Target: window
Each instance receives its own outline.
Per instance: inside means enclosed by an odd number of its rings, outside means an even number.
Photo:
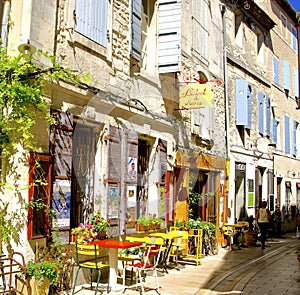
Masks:
[[[29,190],[29,202],[38,202],[39,205],[43,204],[49,207],[50,205],[51,178],[52,164],[50,155],[42,154],[37,154],[31,153],[29,167],[30,165],[29,180],[30,187]],[[41,207],[29,207],[28,212],[28,238],[29,240],[34,238],[49,237],[50,233],[50,229],[49,216],[45,213],[45,208]]]
[[[208,65],[208,48],[207,44],[209,43],[208,39],[209,35],[209,17],[210,15],[209,4],[207,0],[200,1],[196,0],[192,0],[192,9],[193,13],[192,22],[192,49],[194,54]]]
[[[256,48],[257,52],[258,60],[261,64],[264,64],[264,37],[262,32],[258,29],[257,30],[257,34],[256,32],[257,38],[257,50]]]
[[[279,126],[278,128],[279,123],[277,119],[275,118],[273,118],[272,123],[272,143],[277,144],[278,142],[278,138]]]
[[[289,62],[287,60],[283,60],[283,86],[285,90],[290,90],[290,75],[289,70],[290,72],[289,66]]]
[[[290,153],[290,120],[289,116],[285,115],[284,116],[284,130],[285,146],[285,153],[288,154]]]
[[[279,65],[278,58],[274,56],[273,59],[273,76],[274,84],[275,82],[278,86],[279,84]]]
[[[8,28],[8,21],[10,5],[10,1],[8,1],[0,0],[0,21],[1,19],[0,26],[0,37],[2,41],[3,45],[5,45],[7,40]]]
[[[105,47],[106,47],[107,43],[107,38],[106,40],[107,32],[107,26],[108,4],[108,0],[76,0],[76,7],[74,12],[75,20],[75,31],[81,34],[95,42]]]
[[[258,129],[260,134],[263,135],[264,135],[264,101],[265,95],[261,92],[259,92],[258,95]]]
[[[252,97],[251,90],[251,86],[249,89],[247,81],[242,79],[236,79],[235,84],[235,91],[236,91],[235,95],[236,103],[235,101],[236,109],[236,125],[239,126],[251,126],[251,122],[252,102],[250,104],[250,101]]]
[[[269,97],[266,97],[266,136],[269,137],[270,137],[271,127],[271,105],[270,107],[271,101]]]
[[[286,41],[287,38],[287,21],[286,17],[282,14],[280,14],[280,32],[282,36]]]
[[[242,22],[242,15],[240,11],[237,11],[235,14],[235,24],[234,22],[235,28],[235,41],[236,45],[242,48],[243,44],[243,39]]]
[[[181,1],[179,0],[176,1],[172,0],[159,0],[159,19],[158,42],[158,69],[160,73],[175,72],[179,72],[181,69]]]
[[[181,1],[159,0],[158,13],[158,29],[157,29],[156,6],[156,0],[131,0],[131,37],[130,50],[132,58],[139,62],[139,67],[147,72],[153,73],[158,67],[160,73],[175,72],[179,72],[181,65]]]
[[[297,32],[295,27],[293,25],[291,29],[292,33],[292,47],[296,52],[297,50]]]
[[[298,75],[298,71],[296,68],[294,71],[294,95],[295,97],[299,97],[299,84]]]
[[[295,158],[297,155],[298,146],[297,145],[297,132],[299,137],[299,123],[297,121],[293,120],[292,123],[293,124],[292,127],[293,128],[292,131],[293,132],[292,137],[292,153]]]

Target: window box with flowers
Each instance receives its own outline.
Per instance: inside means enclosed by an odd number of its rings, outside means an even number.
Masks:
[[[59,260],[55,260],[50,258],[46,258],[42,259],[40,258],[36,260],[29,261],[22,270],[26,280],[28,280],[30,285],[31,291],[31,295],[48,295],[50,286],[57,284],[60,275],[63,269],[63,263]]]

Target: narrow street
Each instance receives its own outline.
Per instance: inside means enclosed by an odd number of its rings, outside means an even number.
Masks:
[[[300,294],[300,269],[296,258],[295,249],[300,246],[300,239],[296,239],[295,234],[291,233],[284,236],[280,239],[276,238],[267,241],[267,247],[263,251],[259,246],[243,248],[241,250],[235,249],[231,251],[220,247],[218,255],[207,256],[203,258],[202,265],[198,267],[187,264],[179,270],[174,269],[170,269],[168,274],[163,273],[159,278],[161,288],[160,290],[162,295],[203,295],[226,294],[244,294],[259,295],[263,294],[282,295],[286,294],[291,295]],[[154,285],[154,280],[151,276],[147,276],[146,285],[150,287]],[[137,290],[127,290],[124,294],[131,295],[139,294]],[[75,294],[93,294],[93,292],[86,290],[82,290]],[[110,292],[111,295],[122,294],[122,290],[117,292]],[[157,293],[151,290],[146,292],[146,294],[152,295]],[[105,290],[102,294],[106,294]]]

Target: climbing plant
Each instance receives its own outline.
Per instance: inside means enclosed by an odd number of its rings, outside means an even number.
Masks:
[[[35,57],[26,58],[21,54],[14,56],[10,56],[4,47],[0,47],[0,192],[1,196],[0,209],[0,253],[2,250],[3,243],[7,249],[11,240],[17,241],[20,228],[24,223],[24,212],[25,204],[22,204],[21,191],[27,187],[20,187],[21,171],[18,166],[23,163],[28,164],[28,151],[36,151],[36,145],[32,128],[37,122],[37,120],[46,120],[50,125],[54,122],[50,115],[50,107],[45,98],[45,89],[46,84],[60,83],[62,81],[73,83],[78,85],[83,82],[88,83],[89,76],[80,77],[76,75],[68,68],[64,68],[55,61],[55,57],[50,55],[46,52],[38,51]],[[17,209],[11,210],[11,204],[2,197],[8,192],[13,196],[14,201],[20,205],[17,207],[15,202],[13,208],[20,208],[18,213]],[[37,182],[44,181],[37,179]],[[50,66],[43,66],[46,64]]]

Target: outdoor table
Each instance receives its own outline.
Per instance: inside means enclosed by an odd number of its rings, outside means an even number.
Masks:
[[[177,232],[171,232],[169,233],[155,233],[149,234],[150,238],[151,236],[163,238],[165,241],[166,250],[165,251],[163,255],[161,264],[166,272],[167,273],[168,273],[167,268],[171,266],[167,265],[167,261],[169,256],[169,254],[172,248],[174,239],[183,237]]]
[[[138,242],[124,241],[109,239],[106,239],[102,240],[96,240],[90,243],[92,244],[96,244],[100,247],[107,248],[109,248],[109,260],[110,270],[109,283],[112,290],[115,291],[121,290],[123,289],[123,285],[119,285],[117,284],[118,264],[118,249],[123,249],[142,246],[142,242]]]

